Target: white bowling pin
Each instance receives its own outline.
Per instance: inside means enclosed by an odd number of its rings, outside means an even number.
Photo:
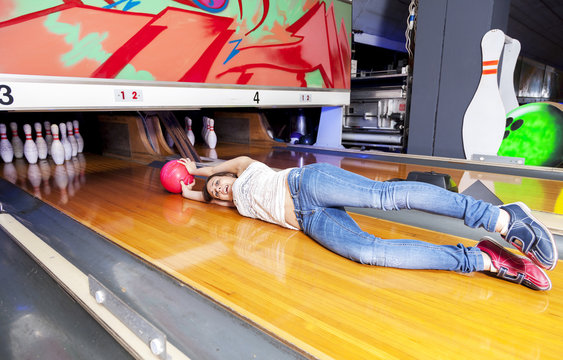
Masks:
[[[214,120],[210,118],[209,118],[207,122],[208,126],[207,140],[206,141],[209,147],[209,148],[214,149],[216,146],[217,142],[217,138],[216,134],[214,130]]]
[[[499,83],[499,89],[505,110],[506,114],[518,107],[519,105],[514,87],[514,72],[520,51],[521,47],[520,43],[518,40],[506,37],[507,39],[504,48],[502,58],[502,64]]]
[[[78,147],[77,151],[78,153],[82,153],[84,148],[84,141],[79,131],[79,122],[76,120],[74,120],[73,123],[74,131],[74,135],[77,142]]]
[[[48,151],[48,155],[51,155],[51,146],[53,139],[53,137],[51,133],[51,125],[49,121],[45,121],[44,123],[45,133],[45,140],[47,144]]]
[[[505,125],[505,111],[499,90],[497,79],[498,65],[505,39],[504,33],[500,30],[489,30],[484,36],[481,43],[482,53],[482,73],[480,81],[474,96],[465,113],[462,127],[463,143],[466,158],[471,160],[474,154],[496,156],[504,135]]]
[[[204,116],[202,120],[203,121],[202,136],[202,137],[207,144],[208,125],[208,122],[209,118],[205,116]]]
[[[61,142],[64,148],[64,159],[66,160],[70,160],[72,156],[72,147],[67,137],[66,125],[64,122],[59,124]]]
[[[25,157],[29,164],[36,164],[38,159],[38,150],[36,145],[32,137],[32,132],[31,127],[28,123],[23,126],[26,139],[24,145],[24,153]]]
[[[46,158],[48,154],[48,147],[47,143],[43,137],[41,124],[37,121],[34,125],[34,126],[36,133],[36,138],[35,142],[37,147],[38,152],[38,156],[40,160],[46,159]]]
[[[65,150],[63,145],[59,138],[59,129],[57,125],[53,124],[51,128],[53,139],[51,147],[51,154],[52,158],[56,165],[62,165],[65,160]],[[65,174],[66,177],[66,171]]]
[[[195,143],[195,134],[193,133],[192,126],[192,120],[187,115],[185,118],[185,124],[186,134],[191,144],[194,145]]]
[[[18,134],[17,125],[15,122],[11,122],[10,125],[12,132],[12,138],[11,142],[14,154],[14,157],[18,158],[22,158],[23,156],[23,143],[21,139],[19,138]]]
[[[76,156],[78,152],[78,145],[75,137],[74,136],[73,124],[70,120],[66,123],[67,129],[67,138],[69,141],[71,145],[72,153],[72,157]]]
[[[13,148],[10,142],[7,138],[7,132],[6,125],[2,123],[0,123],[0,155],[5,163],[11,163],[14,155]]]

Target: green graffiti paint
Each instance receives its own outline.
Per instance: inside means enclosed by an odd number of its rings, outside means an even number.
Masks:
[[[65,42],[72,46],[71,50],[61,56],[61,60],[65,66],[69,67],[74,65],[85,59],[93,60],[102,63],[109,58],[111,54],[103,50],[102,42],[107,38],[108,33],[91,33],[86,35],[81,38],[80,33],[81,28],[80,24],[70,24],[58,22],[59,13],[52,13],[46,17],[44,24],[47,30],[58,35],[64,36]]]
[[[499,156],[521,157],[525,158],[526,165],[550,166],[560,166],[563,162],[563,112],[558,106],[558,104],[546,102],[540,102],[538,103],[532,103],[521,106],[508,113],[504,139],[498,152]]]
[[[322,76],[319,70],[317,69],[316,71],[310,72],[305,75],[305,80],[307,84],[307,87],[314,88],[323,88],[324,86],[324,81]]]
[[[152,81],[156,79],[154,77],[150,72],[142,70],[138,71],[135,69],[133,65],[129,64],[122,69],[116,77],[116,79],[124,79],[131,80],[129,79],[138,80],[143,80]]]

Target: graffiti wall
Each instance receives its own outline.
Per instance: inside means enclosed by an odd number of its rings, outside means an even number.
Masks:
[[[329,1],[307,0],[191,0],[0,0],[0,34],[3,55],[0,59],[0,73],[106,79],[136,80],[193,83],[333,89],[350,89],[351,2],[338,0]]]

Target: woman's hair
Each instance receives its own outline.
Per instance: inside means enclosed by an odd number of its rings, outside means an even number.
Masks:
[[[209,176],[206,180],[202,190],[203,198],[205,202],[210,202],[213,198],[213,196],[208,192],[207,187],[208,183],[215,177],[220,176],[228,176],[236,178],[238,178],[238,177],[235,173],[229,172],[219,172]]]

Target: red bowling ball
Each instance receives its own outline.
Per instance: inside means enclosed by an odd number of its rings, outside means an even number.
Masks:
[[[184,165],[183,165],[176,160],[173,160],[166,163],[161,170],[160,175],[160,179],[161,183],[165,189],[172,193],[182,193],[182,190],[180,182],[182,179],[186,185],[193,182],[194,178],[187,170]]]

